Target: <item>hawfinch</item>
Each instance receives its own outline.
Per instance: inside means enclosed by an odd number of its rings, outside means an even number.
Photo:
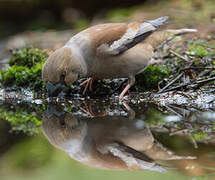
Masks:
[[[82,31],[71,38],[62,48],[58,49],[50,55],[42,69],[42,79],[46,83],[49,96],[57,96],[62,89],[63,86],[70,85],[79,78],[89,77],[91,78],[81,85],[86,84],[86,88],[91,87],[93,79],[122,78],[128,78],[128,83],[124,90],[120,94],[119,99],[122,99],[125,94],[128,90],[135,82],[135,75],[141,72],[149,64],[152,57],[157,46],[170,37],[174,35],[180,35],[182,34],[196,32],[196,29],[188,29],[168,30],[156,31],[159,27],[167,23],[168,16],[164,16],[159,18],[142,23],[138,22],[126,23],[109,23],[96,25]]]
[[[162,172],[166,170],[162,166],[156,163],[157,160],[171,160],[194,159],[196,157],[186,156],[180,156],[167,149],[154,138],[151,131],[143,121],[131,116],[112,116],[108,115],[101,117],[95,117],[91,118],[76,116],[70,112],[59,111],[60,107],[57,106],[56,108],[51,105],[43,115],[42,127],[44,134],[50,143],[57,148],[62,150],[68,154],[73,159],[89,166],[101,169],[118,170],[141,170],[145,169]]]

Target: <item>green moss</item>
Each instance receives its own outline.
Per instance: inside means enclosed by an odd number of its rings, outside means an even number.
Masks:
[[[207,47],[204,47],[200,45],[195,44],[191,44],[190,46],[189,44],[189,53],[192,55],[202,57],[207,56],[209,53],[206,48]]]
[[[12,51],[12,56],[9,61],[10,68],[3,70],[0,71],[0,83],[5,87],[14,87],[19,89],[20,88],[29,88],[32,90],[41,90],[45,88],[41,78],[41,73],[42,67],[47,57],[47,54],[43,51],[36,48],[25,48],[21,50],[16,50]]]
[[[38,63],[44,63],[47,57],[47,54],[43,51],[36,48],[23,48],[25,49],[17,50],[13,50],[12,52],[12,56],[9,61],[9,65],[11,66],[15,65],[20,66],[25,66],[30,68],[30,67],[34,66]]]
[[[162,65],[151,65],[147,67],[141,74],[137,75],[136,80],[137,87],[143,90],[147,90],[156,89],[158,88],[158,83],[164,79],[168,74],[169,76],[170,71],[169,70],[166,66]]]
[[[36,116],[35,112],[28,112],[27,113],[26,108],[21,108],[17,107],[16,110],[7,109],[7,108],[1,106],[0,109],[1,113],[0,114],[0,118],[3,119],[4,119],[10,122],[12,127],[11,131],[21,131],[23,132],[31,135],[39,132],[39,128],[41,125],[41,120]]]

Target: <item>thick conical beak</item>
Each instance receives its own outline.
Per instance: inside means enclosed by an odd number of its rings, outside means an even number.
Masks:
[[[57,97],[61,91],[62,91],[65,86],[65,83],[61,82],[60,82],[56,84],[52,84],[52,83],[48,81],[46,84],[46,87],[48,92],[48,96],[51,97]]]

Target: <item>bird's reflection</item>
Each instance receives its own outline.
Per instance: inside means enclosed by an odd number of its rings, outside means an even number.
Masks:
[[[135,119],[135,113],[128,105],[124,104],[129,112],[128,111],[129,116],[111,116],[109,115],[89,118],[77,116],[70,112],[63,111],[59,106],[53,105],[49,105],[43,116],[43,121],[42,125],[44,134],[52,145],[66,152],[72,158],[87,165],[102,169],[129,170],[136,170],[145,169],[163,172],[167,168],[157,162],[160,160],[193,159],[193,157],[175,155],[172,151],[166,149],[154,138],[150,130],[142,119]]]

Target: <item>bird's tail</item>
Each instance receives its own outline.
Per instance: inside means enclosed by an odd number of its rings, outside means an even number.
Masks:
[[[194,33],[198,31],[195,29],[179,29],[175,30],[169,29],[171,30],[166,30],[166,32],[167,32],[174,35],[181,35],[189,33]]]
[[[181,35],[189,33],[194,33],[198,31],[195,29],[175,29],[177,30],[169,29],[171,30],[156,31],[144,41],[147,42],[153,46],[155,48],[159,47],[157,46],[167,41],[171,40],[173,36]]]
[[[167,16],[162,16],[164,17],[160,17],[154,20],[146,21],[152,25],[156,28],[160,27],[161,26],[169,23],[168,21],[169,17]],[[176,35],[180,35],[184,34],[197,32],[197,30],[195,29],[179,29],[175,30],[167,30],[165,31],[173,34]]]
[[[168,21],[166,21],[170,18],[167,16],[162,16],[164,17],[160,17],[154,20],[146,21],[152,25],[156,28],[157,28],[163,25],[168,24]]]

